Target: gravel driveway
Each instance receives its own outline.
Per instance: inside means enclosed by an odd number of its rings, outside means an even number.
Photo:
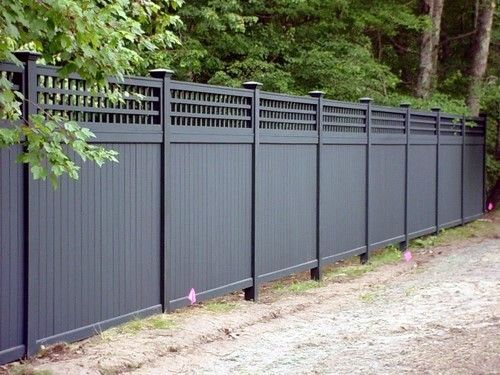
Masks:
[[[188,309],[173,315],[177,327],[169,330],[148,330],[107,340],[92,339],[73,347],[69,352],[36,360],[33,364],[36,369],[49,369],[56,374],[86,373],[90,374],[131,372],[145,374],[190,373],[243,374],[399,374],[403,373],[480,374],[500,373],[500,240],[496,238],[477,238],[415,254],[414,261],[387,265],[350,281],[333,283],[298,294],[288,294],[272,301],[257,303],[239,302],[234,310],[224,313],[215,313],[200,309]]]

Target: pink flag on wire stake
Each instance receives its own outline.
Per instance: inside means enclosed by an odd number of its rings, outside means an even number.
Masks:
[[[412,260],[412,253],[408,250],[403,253],[403,254],[405,261],[408,262]]]
[[[491,202],[490,201],[487,207],[487,209],[488,211],[492,211],[494,207],[493,203]]]
[[[187,297],[191,304],[192,306],[196,301],[196,294],[194,288],[191,288],[191,289]]]

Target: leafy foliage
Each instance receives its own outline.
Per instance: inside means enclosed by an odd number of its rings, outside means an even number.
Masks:
[[[168,13],[181,5],[183,0],[165,0],[158,2],[147,0],[132,2],[125,0],[3,0],[0,4],[0,59],[20,63],[12,52],[19,49],[28,49],[40,52],[44,62],[62,66],[61,73],[63,77],[75,71],[97,90],[106,86],[106,77],[115,76],[121,80],[126,73],[146,70],[158,60],[157,51],[172,47],[178,40],[168,28],[180,23],[178,16]],[[61,116],[37,115],[22,120],[21,104],[25,101],[21,94],[12,90],[12,85],[6,77],[0,77],[0,118],[18,124],[23,120],[25,124],[7,128],[0,128],[0,148],[20,143],[24,144],[24,151],[17,160],[29,164],[34,179],[44,179],[48,177],[55,186],[59,176],[65,174],[77,179],[79,167],[69,156],[68,150],[72,150],[84,161],[89,160],[101,165],[107,161],[117,161],[117,153],[88,143],[94,134]],[[119,100],[120,93],[109,93],[110,99]]]
[[[265,90],[302,94],[314,89],[324,90],[327,97],[342,100],[355,100],[363,96],[372,96],[378,103],[396,105],[403,101],[409,102],[416,108],[441,107],[443,111],[468,114],[464,101],[468,84],[468,70],[475,18],[475,0],[445,1],[441,32],[437,88],[425,101],[411,96],[418,75],[421,32],[431,26],[430,19],[421,15],[420,0],[253,0],[38,0],[3,0],[0,4],[0,60],[16,61],[11,51],[22,48],[40,51],[45,63],[62,65],[64,74],[76,72],[93,84],[102,87],[107,76],[123,77],[126,73],[145,74],[149,68],[168,67],[174,69],[178,79],[239,87],[246,80],[262,81]],[[487,149],[492,153],[499,105],[497,77],[500,71],[499,46],[500,30],[497,16],[493,30],[487,79],[483,91],[483,108],[491,113]],[[4,79],[0,77],[0,118],[19,119],[19,97],[12,93]],[[487,159],[490,187],[500,174],[500,163],[492,156]],[[0,136],[5,144],[10,144],[18,133],[3,129]]]

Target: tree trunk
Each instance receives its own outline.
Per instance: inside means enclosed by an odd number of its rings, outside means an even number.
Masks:
[[[416,96],[423,98],[425,98],[430,94],[437,69],[437,65],[439,45],[439,40],[443,7],[444,0],[422,0],[422,13],[428,15],[431,20],[431,28],[423,32],[421,40],[420,61],[418,81],[415,91]]]
[[[432,61],[431,84],[431,89],[435,88],[437,84],[438,76],[437,72],[440,46],[441,23],[444,4],[444,0],[434,0],[433,14],[432,17],[433,21],[432,38]]]
[[[496,129],[497,133],[496,134],[495,153],[495,159],[500,161],[500,118],[497,118],[496,125]]]
[[[495,0],[481,0],[479,5],[477,21],[477,25],[472,48],[472,58],[469,72],[470,78],[469,90],[467,100],[467,104],[473,115],[479,114],[480,86],[486,70],[491,36],[492,25],[495,7]]]

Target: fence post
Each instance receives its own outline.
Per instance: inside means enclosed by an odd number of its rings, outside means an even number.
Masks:
[[[162,212],[161,216],[162,220],[161,227],[162,234],[161,239],[161,253],[160,270],[161,284],[160,286],[161,300],[163,311],[171,312],[170,302],[172,298],[169,265],[171,260],[169,243],[170,239],[170,215],[171,211],[170,180],[170,87],[171,76],[175,73],[171,70],[165,69],[154,69],[149,72],[152,77],[162,79],[163,83],[161,93],[162,101],[159,105],[160,121],[163,131],[162,154],[161,163],[162,167],[161,176]]]
[[[406,109],[405,118],[405,132],[406,138],[405,155],[405,207],[404,205],[405,213],[405,219],[404,223],[405,233],[405,240],[399,244],[399,248],[402,252],[407,249],[409,241],[409,224],[408,226],[409,218],[408,204],[409,194],[409,161],[410,139],[410,103],[401,103],[400,107]]]
[[[487,115],[484,113],[479,113],[480,117],[483,119],[484,125],[483,129],[484,133],[483,136],[483,203],[483,207],[482,211],[483,213],[487,212],[487,198],[486,193],[487,195],[486,186],[486,146],[487,124]]]
[[[439,222],[439,195],[440,191],[439,186],[439,159],[440,149],[440,131],[441,115],[439,107],[434,107],[430,110],[436,113],[436,135],[437,139],[436,148],[436,191],[435,208],[436,234],[439,234],[440,227]]]
[[[322,264],[321,237],[322,225],[321,216],[321,178],[322,174],[321,171],[322,149],[323,142],[322,137],[323,131],[322,118],[323,100],[324,92],[320,91],[312,91],[308,93],[312,98],[317,98],[316,123],[316,127],[318,136],[317,159],[316,182],[317,186],[316,193],[316,257],[318,261],[318,264],[316,268],[311,269],[311,278],[318,281],[322,279],[322,274],[321,270]]]
[[[371,114],[371,103],[373,99],[366,97],[358,99],[361,103],[366,104],[366,131],[367,137],[366,160],[366,188],[365,211],[365,222],[366,252],[360,255],[360,262],[363,264],[367,262],[369,258],[370,242],[370,221],[369,217],[370,211],[370,164],[371,138],[371,129],[372,125]]]
[[[465,145],[466,123],[466,118],[463,114],[461,120],[462,124],[461,129],[462,133],[461,158],[461,225],[464,225],[465,221],[465,201],[464,203],[465,195]]]
[[[25,308],[24,315],[24,323],[25,321],[24,333],[26,349],[26,355],[30,356],[36,353],[38,349],[36,342],[37,338],[37,293],[37,281],[34,275],[34,271],[38,266],[40,254],[32,249],[31,245],[34,239],[30,236],[30,229],[31,219],[30,210],[33,200],[34,181],[30,178],[29,165],[24,163],[23,168],[24,192],[23,196],[24,208],[24,273],[24,304]],[[29,121],[29,116],[37,114],[37,69],[36,60],[42,55],[38,53],[30,51],[21,51],[13,53],[24,65],[24,69],[23,80],[21,90],[24,97],[23,107],[22,105],[24,120]]]
[[[258,273],[256,261],[257,254],[256,253],[257,227],[257,221],[259,218],[259,213],[256,206],[257,198],[257,189],[259,146],[260,142],[259,138],[260,110],[260,90],[262,86],[262,83],[251,81],[243,83],[243,87],[247,89],[253,90],[251,121],[254,135],[252,157],[252,227],[251,231],[252,235],[251,246],[251,262],[252,286],[244,290],[246,300],[258,301],[258,283],[257,281]]]

